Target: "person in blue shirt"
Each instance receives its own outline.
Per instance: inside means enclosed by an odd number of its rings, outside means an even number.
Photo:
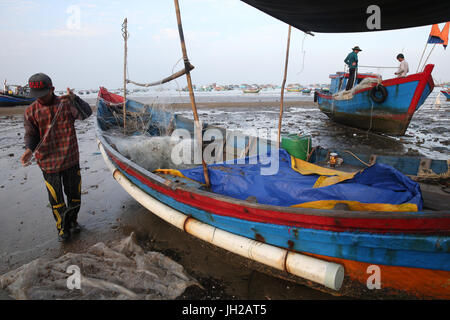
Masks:
[[[344,61],[347,65],[349,68],[349,76],[346,87],[346,91],[352,89],[354,83],[356,78],[357,72],[358,62],[358,58],[357,54],[361,51],[363,51],[357,46],[354,47],[352,52],[348,54]]]

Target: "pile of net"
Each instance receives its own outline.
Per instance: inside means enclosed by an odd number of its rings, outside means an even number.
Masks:
[[[181,139],[169,136],[151,136],[143,134],[130,136],[126,136],[120,133],[111,130],[104,135],[115,148],[121,154],[140,166],[151,172],[162,168],[185,169],[194,167],[193,160],[183,162],[183,155],[182,153],[184,149],[189,150],[193,150],[193,140],[189,139]],[[189,154],[187,157],[191,159],[193,155]]]
[[[136,242],[133,232],[128,238],[114,242],[109,247],[101,242],[92,246],[84,253],[68,253],[56,259],[50,259],[40,258],[0,276],[0,289],[6,291],[12,299],[122,299],[171,300],[181,295],[188,286],[195,285],[200,286],[196,280],[186,274],[182,266],[160,253],[154,252],[145,252]],[[77,284],[75,268],[79,268],[79,281],[77,290]]]
[[[334,100],[348,100],[352,99],[355,93],[360,90],[372,87],[374,83],[378,83],[378,79],[377,78],[373,78],[367,77],[362,80],[358,85],[354,86],[351,90],[347,90],[341,91],[333,95]]]

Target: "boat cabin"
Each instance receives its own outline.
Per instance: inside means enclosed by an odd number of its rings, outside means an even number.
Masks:
[[[329,90],[331,94],[334,94],[345,89],[349,76],[349,72],[336,72],[336,73],[329,76],[331,80],[331,82]],[[376,79],[380,77],[381,79],[381,75],[373,73],[357,73],[357,78],[355,83],[354,86],[358,85],[363,79],[368,78],[374,78]]]

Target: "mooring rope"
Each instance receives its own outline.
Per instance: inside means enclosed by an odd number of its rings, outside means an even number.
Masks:
[[[308,34],[306,33],[304,33],[304,36],[302,42],[301,53],[303,54],[302,61],[302,66],[301,70],[296,74],[298,75],[302,73],[304,69],[305,61],[305,55],[306,51],[304,49],[304,43],[305,39]]]
[[[367,129],[367,134],[369,133],[372,127],[373,117],[373,107],[374,105],[372,99],[371,101],[371,108],[370,123],[368,131]]]
[[[358,160],[365,165],[369,167],[372,165],[370,164],[369,164],[360,159],[360,158],[350,151],[348,150],[346,150],[342,151],[348,153],[354,157]]]

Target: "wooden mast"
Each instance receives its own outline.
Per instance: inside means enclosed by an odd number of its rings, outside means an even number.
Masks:
[[[284,94],[285,85],[287,76],[288,63],[289,55],[290,44],[291,26],[289,25],[288,33],[287,46],[285,62],[284,76],[281,88],[280,109],[278,127],[278,136],[277,143],[278,148],[280,148],[281,144],[281,129],[283,112]]]
[[[126,134],[126,86],[127,82],[126,78],[127,64],[127,41],[128,37],[127,24],[127,18],[125,18],[123,23],[122,26],[122,33],[124,40],[124,68],[123,73],[124,71],[123,80],[124,93],[123,112],[123,116],[124,134]]]
[[[199,149],[201,153],[202,163],[206,186],[208,189],[210,186],[210,181],[208,172],[206,164],[203,157],[202,138],[202,128],[199,121],[195,100],[190,73],[190,64],[187,56],[187,52],[184,37],[182,26],[180,10],[178,0],[174,0],[176,12],[178,27],[183,56],[184,63],[186,72],[186,77],[189,90],[189,94],[196,128],[197,136],[197,142]]]

